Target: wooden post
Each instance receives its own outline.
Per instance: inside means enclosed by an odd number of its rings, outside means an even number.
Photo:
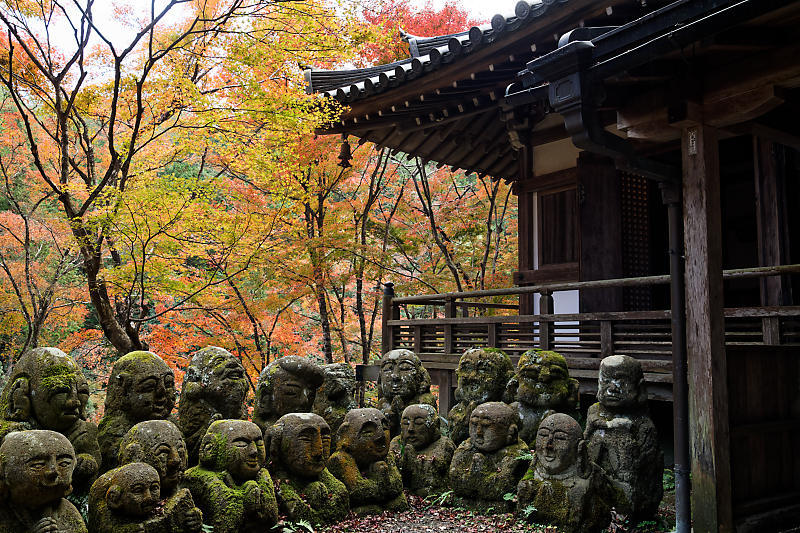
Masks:
[[[693,524],[695,531],[712,532],[733,532],[731,499],[730,448],[727,381],[727,368],[724,333],[720,187],[718,139],[715,129],[696,122],[683,122],[682,128],[683,196],[687,317],[687,351],[690,398],[689,402],[691,425],[690,433]]]
[[[601,349],[601,357],[604,358],[613,355],[614,351],[612,321],[600,321]]]
[[[553,323],[549,321],[541,321],[540,319],[539,326],[540,348],[544,350],[550,350],[551,348],[553,333]],[[539,309],[540,314],[553,314],[554,305],[552,293],[548,291],[544,291],[541,293]]]
[[[534,265],[533,260],[534,208],[533,193],[524,190],[518,193],[518,269],[523,272],[532,270]],[[534,297],[531,293],[526,295],[519,295],[519,315],[528,315],[533,314],[534,304]]]
[[[394,342],[393,335],[393,327],[388,326],[388,321],[394,318],[394,307],[393,302],[394,294],[394,285],[390,282],[386,282],[384,286],[382,304],[381,331],[381,352],[384,354],[393,349]]]
[[[453,326],[447,323],[444,327],[444,353],[449,354],[453,353]],[[445,318],[455,318],[456,314],[456,304],[454,298],[446,298],[444,309],[445,311]]]
[[[414,328],[414,352],[419,355],[422,351],[422,326],[417,324]]]
[[[490,323],[486,326],[488,327],[487,338],[487,346],[495,348],[499,347],[498,344],[498,323]]]

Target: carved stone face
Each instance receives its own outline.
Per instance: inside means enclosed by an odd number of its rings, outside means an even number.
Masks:
[[[324,377],[323,370],[312,361],[304,357],[288,356],[275,360],[264,369],[259,377],[256,412],[258,416],[265,419],[271,416],[278,417],[294,412],[310,412],[314,402],[317,388],[323,383]]]
[[[577,463],[578,455],[578,445],[581,438],[581,429],[577,422],[568,415],[558,413],[549,416],[543,420],[538,429],[535,444],[535,450],[538,463],[549,475],[556,475],[562,473]]]
[[[116,362],[110,378],[106,404],[107,412],[113,410],[122,410],[133,421],[140,421],[167,418],[174,407],[175,399],[175,389],[173,372],[162,359],[152,352],[136,351],[125,355]]]
[[[204,396],[216,399],[224,399],[229,403],[237,404],[243,402],[247,391],[247,385],[244,368],[237,358],[226,350],[216,347],[207,347],[200,350],[193,356],[187,371],[186,381],[202,383]]]
[[[632,357],[616,355],[604,358],[600,366],[598,381],[598,390],[597,397],[599,402],[606,408],[615,409],[630,407],[639,403],[646,395],[642,395],[643,377],[640,362]]]
[[[388,453],[390,438],[388,421],[381,411],[372,408],[350,410],[347,414],[339,432],[339,446],[350,454],[361,464],[371,464],[375,462],[385,460]]]
[[[546,407],[563,404],[568,400],[570,393],[569,374],[566,361],[563,356],[555,352],[538,351],[525,353],[519,360],[517,374],[518,384],[516,400],[520,402],[531,406]]]
[[[323,366],[325,375],[323,386],[318,393],[323,393],[331,402],[344,403],[351,401],[356,385],[355,378],[355,374],[351,366],[345,363],[336,363]]]
[[[305,478],[317,478],[323,471],[330,453],[330,428],[323,418],[317,415],[309,413],[295,413],[284,415],[275,426],[281,428],[280,433],[272,437],[280,440],[280,459],[283,465],[294,475]]]
[[[438,438],[440,429],[439,419],[435,409],[431,406],[426,404],[414,404],[405,408],[402,414],[400,423],[401,433],[401,438],[404,443],[412,445],[417,450],[421,450],[427,447]]]
[[[398,349],[386,353],[381,360],[380,367],[382,392],[384,397],[391,398],[398,396],[405,398],[410,398],[416,395],[422,379],[420,375],[420,366],[418,357],[410,350]]]
[[[72,427],[79,419],[85,419],[85,409],[89,396],[88,383],[74,360],[59,350],[52,348],[36,349],[36,367],[31,374],[30,384],[32,393],[31,398],[32,414],[41,427],[58,431],[65,431]]]
[[[182,479],[187,465],[187,450],[180,430],[171,422],[164,420],[151,420],[135,424],[123,438],[120,444],[120,464],[140,462],[148,464],[158,472],[161,490],[165,494],[170,494],[175,490]]]
[[[266,461],[266,452],[262,433],[259,427],[251,422],[240,420],[222,420],[212,423],[203,439],[201,446],[201,463],[215,470],[223,470],[228,472],[238,484],[255,479]]]
[[[152,515],[160,499],[160,484],[158,472],[152,466],[142,463],[132,463],[123,466],[116,470],[111,480],[111,484],[106,494],[107,506],[113,511],[128,517],[146,518]]]
[[[485,453],[492,453],[506,446],[517,439],[517,427],[514,423],[516,416],[515,410],[503,402],[489,402],[480,405],[474,409],[470,417],[469,426],[469,433],[472,444],[479,450]]]
[[[473,402],[480,403],[501,399],[507,382],[511,376],[512,365],[508,356],[499,350],[475,348],[464,352],[460,359],[456,372],[458,381],[457,383],[456,400],[467,403]]]
[[[73,447],[67,438],[59,433],[47,430],[31,430],[22,432],[13,432],[6,436],[0,448],[0,464],[2,468],[2,484],[8,492],[11,502],[24,508],[36,508],[55,503],[68,494],[71,486],[72,474],[76,464],[76,459]]]

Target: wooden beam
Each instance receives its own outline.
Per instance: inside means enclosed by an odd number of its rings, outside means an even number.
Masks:
[[[723,302],[721,207],[718,140],[716,131],[705,124],[687,123],[682,130],[683,189],[686,271],[687,331],[687,352],[689,383],[690,433],[693,523],[695,531],[732,532],[730,453],[727,380]]]

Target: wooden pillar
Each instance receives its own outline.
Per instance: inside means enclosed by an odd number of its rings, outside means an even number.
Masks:
[[[686,324],[689,385],[690,434],[692,488],[692,510],[694,530],[705,532],[732,532],[729,420],[728,413],[727,370],[724,335],[720,187],[718,138],[715,130],[703,124],[691,122],[682,125],[683,197],[687,317]]]
[[[399,312],[396,317],[394,316],[396,307],[393,303],[393,299],[395,295],[394,290],[394,283],[388,282],[384,284],[382,304],[381,331],[381,352],[384,354],[393,349],[394,342],[393,333],[393,327],[388,325],[388,321],[392,319],[399,318]]]
[[[521,272],[533,270],[534,266],[533,257],[534,211],[533,193],[524,190],[518,193],[518,267]],[[529,315],[534,313],[534,294],[521,294],[519,297],[519,315]]]

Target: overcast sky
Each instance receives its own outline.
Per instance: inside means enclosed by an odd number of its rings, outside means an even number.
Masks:
[[[460,2],[471,14],[475,18],[484,21],[489,21],[494,14],[501,13],[505,16],[513,13],[516,4],[516,0],[461,0]],[[434,7],[440,7],[444,4],[444,0],[432,0]]]

